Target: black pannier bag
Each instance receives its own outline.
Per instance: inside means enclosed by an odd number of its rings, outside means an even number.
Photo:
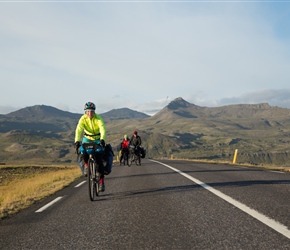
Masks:
[[[107,175],[111,173],[112,169],[114,153],[112,148],[110,144],[106,144],[105,148],[104,157],[103,155],[104,167],[104,174]]]

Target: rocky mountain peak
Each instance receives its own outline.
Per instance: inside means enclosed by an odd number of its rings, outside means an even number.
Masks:
[[[176,110],[180,108],[187,108],[192,107],[197,105],[195,105],[190,103],[184,100],[183,98],[179,97],[170,102],[167,106],[167,108],[172,110]]]

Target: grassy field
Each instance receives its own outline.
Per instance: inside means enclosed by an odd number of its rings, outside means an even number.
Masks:
[[[41,199],[52,194],[68,185],[75,180],[80,177],[81,173],[78,166],[44,166],[31,166],[25,165],[21,166],[17,165],[5,165],[0,167],[0,220],[19,211],[20,210],[28,207],[32,204]]]

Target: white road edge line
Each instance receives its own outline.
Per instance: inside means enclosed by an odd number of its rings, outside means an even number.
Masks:
[[[158,163],[167,167],[178,173],[191,180],[202,187],[213,193],[219,197],[243,211],[261,222],[278,232],[286,237],[290,239],[290,230],[284,225],[268,217],[249,207],[230,197],[215,189],[208,185],[189,175],[179,170],[161,162],[156,161],[154,160],[150,160],[157,163]]]
[[[81,182],[74,187],[76,188],[84,184],[86,181],[83,181]]]
[[[282,174],[286,173],[284,172],[272,170],[270,172]]]
[[[47,204],[36,211],[35,210],[36,213],[41,212],[42,212],[50,206],[57,202],[58,201],[64,197],[57,197],[57,198]]]

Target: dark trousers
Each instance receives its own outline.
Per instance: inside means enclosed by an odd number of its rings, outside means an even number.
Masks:
[[[121,152],[121,155],[120,160],[121,162],[124,156],[125,153],[127,155],[127,159],[128,159],[128,155],[129,151],[128,148],[123,148]]]
[[[101,174],[101,178],[104,177],[104,172],[103,157],[103,153],[96,152],[95,154],[95,158],[97,163],[99,167],[99,173]],[[88,163],[89,157],[90,156],[86,153],[83,154],[83,159],[85,163]]]

